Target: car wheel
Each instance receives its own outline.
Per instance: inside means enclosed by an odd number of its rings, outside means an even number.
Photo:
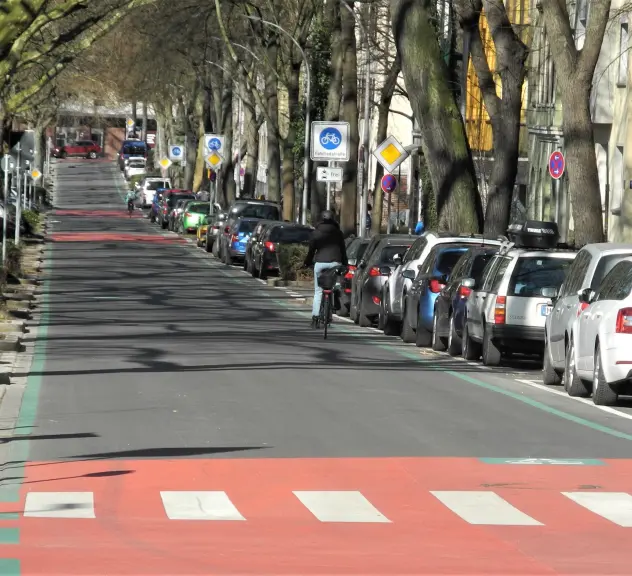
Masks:
[[[224,259],[224,263],[229,266],[232,266],[233,262],[233,260],[229,252],[227,251],[225,251]]]
[[[161,227],[163,230],[168,228],[168,223],[163,220],[162,222],[161,220]]]
[[[436,351],[446,351],[446,344],[445,340],[438,335],[438,316],[436,308],[433,315],[432,340],[432,349]]]
[[[546,343],[544,352],[543,363],[543,383],[546,385],[560,385],[562,381],[561,377],[553,367],[550,358],[550,352],[548,344],[548,339],[545,334],[545,341]]]
[[[248,270],[248,261],[246,257],[244,257],[243,266],[243,270],[246,271]]]
[[[613,406],[617,404],[618,394],[606,380],[603,371],[600,354],[600,346],[597,345],[594,358],[593,383],[593,393],[592,395],[594,404],[600,406]]]
[[[469,333],[469,329],[467,320],[466,320],[463,331],[462,348],[462,354],[464,359],[470,361],[476,361],[480,359],[481,355],[481,344],[473,339],[472,338]]]
[[[371,327],[372,323],[370,319],[364,314],[363,307],[363,301],[361,297],[358,308],[359,316],[359,325],[362,327]]]
[[[260,267],[258,271],[258,275],[259,279],[263,280],[267,280],[268,275],[266,270],[264,270],[263,261],[263,259],[260,264]]]
[[[452,356],[457,356],[462,353],[462,343],[461,339],[457,333],[455,328],[454,321],[454,317],[451,312],[449,323],[449,333],[447,347],[447,352]]]
[[[205,251],[208,253],[212,252],[213,244],[209,242],[208,237],[205,243]]]
[[[384,330],[386,323],[387,314],[385,308],[385,298],[383,294],[380,303],[380,307],[377,326],[378,330]]]
[[[432,331],[428,330],[420,323],[421,319],[419,313],[417,313],[417,319],[415,337],[415,343],[417,347],[430,347],[432,343]]]
[[[90,153],[89,151],[88,158],[91,159],[96,159],[97,157],[97,156],[96,152],[92,151]]]
[[[353,293],[351,297],[350,308],[350,313],[349,311],[350,318],[353,322],[357,324],[359,320],[357,307],[354,302],[354,297]]]
[[[571,335],[566,348],[565,369],[563,381],[564,381],[564,386],[569,396],[578,397],[586,397],[590,396],[590,390],[585,381],[580,378],[576,372],[573,336]]]
[[[402,340],[406,343],[411,343],[415,342],[416,338],[415,332],[412,327],[409,323],[407,319],[408,314],[406,300],[404,300],[403,311],[403,317],[401,335]]]
[[[482,351],[482,356],[483,364],[487,366],[497,366],[500,364],[502,355],[499,349],[494,343],[492,339],[491,332],[486,325],[484,328],[484,333]]]

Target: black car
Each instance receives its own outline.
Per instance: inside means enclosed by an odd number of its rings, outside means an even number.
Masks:
[[[291,223],[278,223],[280,224],[267,227],[265,232],[259,243],[253,246],[252,261],[253,276],[257,276],[263,280],[271,273],[279,272],[278,250],[280,245],[285,244],[308,244],[313,232],[311,227],[299,225]]]
[[[253,270],[253,253],[254,247],[260,243],[268,227],[274,225],[279,225],[282,223],[278,221],[263,220],[259,220],[248,240],[244,256],[244,270],[250,273],[254,276],[256,276]]]
[[[395,267],[394,257],[399,254],[404,254],[410,247],[417,237],[410,235],[385,235],[376,241],[374,236],[359,263],[352,281],[352,287],[350,313],[352,319],[362,326],[370,326],[377,320],[380,311],[382,287]]]
[[[486,265],[498,250],[498,246],[477,246],[466,251],[455,265],[451,273],[449,280],[436,299],[434,312],[432,344],[433,349],[439,351],[447,350],[449,354],[455,356],[461,354],[461,341],[467,300],[474,286],[464,284],[464,280],[473,279],[475,284],[479,282]]]
[[[369,238],[353,238],[350,242],[346,242],[346,248],[348,263],[348,270],[341,282],[342,292],[340,300],[340,308],[337,313],[342,316],[348,316],[350,307],[352,288],[352,280],[357,268],[358,263],[363,256],[370,242]]]

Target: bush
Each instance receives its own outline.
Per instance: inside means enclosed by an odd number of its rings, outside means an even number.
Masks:
[[[5,279],[9,275],[16,277],[20,276],[21,272],[22,256],[22,249],[14,244],[14,242],[9,241],[7,244],[7,258],[4,270],[4,275]]]
[[[147,176],[143,174],[144,175],[136,175],[132,176],[129,182],[129,188],[130,190],[134,190],[136,182],[141,182]]]
[[[313,271],[310,269],[303,269],[302,267],[308,252],[308,246],[297,244],[281,244],[278,249],[278,257],[280,274],[280,278],[285,281],[306,281],[313,280]]]
[[[25,210],[21,213],[24,220],[33,231],[40,231],[40,214],[32,210]]]

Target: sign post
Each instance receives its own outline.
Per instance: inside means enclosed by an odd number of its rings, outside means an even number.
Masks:
[[[331,210],[331,182],[343,182],[343,169],[341,168],[333,167],[333,162],[329,161],[328,167],[317,167],[317,181],[326,183],[327,189],[327,202],[326,209]]]
[[[550,176],[555,180],[559,180],[563,175],[565,171],[565,157],[561,151],[558,150],[551,153],[549,160],[549,165],[548,167]]]
[[[385,174],[381,180],[381,188],[384,193],[387,194],[387,234],[391,234],[391,195],[397,188],[398,183],[396,177],[391,174]]]
[[[9,172],[11,169],[11,163],[12,159],[9,154],[5,154],[2,159],[2,166],[4,173],[4,195],[5,217],[3,218],[2,237],[2,261],[3,267],[6,262],[7,227],[8,213],[7,205],[9,181]]]
[[[225,156],[225,136],[221,134],[215,134],[209,133],[204,135],[204,140],[205,162],[208,168],[212,169],[215,173],[215,180],[211,180],[209,194],[210,207],[211,213],[217,196],[217,179],[219,167],[223,164]]]

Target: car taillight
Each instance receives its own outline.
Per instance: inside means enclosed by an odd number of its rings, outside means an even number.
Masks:
[[[164,207],[163,210],[163,214],[166,214],[164,215],[168,214],[168,210],[167,207]]]
[[[188,218],[192,217],[192,214],[190,213],[186,212],[184,216],[186,217],[184,218]]]
[[[580,316],[581,313],[588,308],[589,304],[585,302],[580,302],[580,304],[577,310],[577,316]]]
[[[351,266],[351,264],[348,268],[347,272],[344,277],[345,279],[350,280],[351,280],[357,268],[356,266]]]
[[[369,273],[368,273],[370,277],[377,277],[382,275],[380,272],[379,267],[374,266],[369,269]]]
[[[219,230],[219,226],[212,226],[212,229],[215,230]]]
[[[227,234],[231,233],[230,232],[230,226],[226,226],[224,229],[224,233]]]
[[[623,308],[625,309],[620,309],[617,315],[616,328],[616,333],[632,334],[632,308]]]
[[[471,294],[472,291],[471,288],[464,286],[461,285],[459,288],[459,296],[462,298],[468,298]]]
[[[264,243],[265,250],[266,249],[271,252],[274,252],[275,250],[275,244],[272,242],[268,241]]]
[[[377,296],[373,296],[372,299],[373,303],[377,305],[380,305],[381,301],[379,297]]]
[[[231,242],[238,242],[239,239],[237,234],[233,234],[231,238]]]
[[[429,281],[429,288],[432,293],[439,293],[442,289],[445,286],[438,281],[439,280],[434,279]]]
[[[506,296],[497,296],[495,301],[494,316],[494,324],[505,324],[506,300]]]

